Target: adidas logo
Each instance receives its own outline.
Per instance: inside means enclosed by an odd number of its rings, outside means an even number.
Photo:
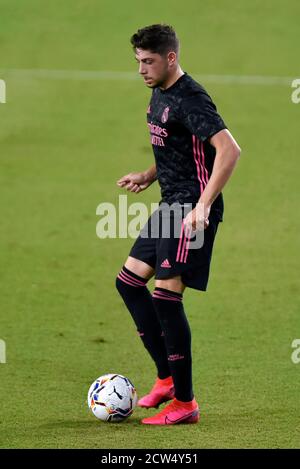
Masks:
[[[162,262],[161,267],[166,268],[171,268],[171,266],[168,260],[169,259],[166,259]]]

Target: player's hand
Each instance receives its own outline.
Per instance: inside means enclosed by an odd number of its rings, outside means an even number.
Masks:
[[[117,181],[117,185],[121,188],[125,188],[125,189],[130,191],[131,192],[138,193],[144,190],[148,187],[150,186],[153,181],[148,180],[146,174],[142,172],[138,172],[140,173],[130,173],[124,176]]]
[[[204,206],[204,204],[200,203],[198,203],[193,210],[190,211],[185,218],[183,222],[184,222],[185,229],[189,231],[195,231],[197,230],[201,231],[207,228],[209,224],[209,220],[210,206],[208,207]]]

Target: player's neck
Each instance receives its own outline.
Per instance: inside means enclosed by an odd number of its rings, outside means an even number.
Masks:
[[[176,70],[167,80],[163,85],[159,87],[163,90],[165,90],[171,87],[184,73],[180,66],[178,66]]]

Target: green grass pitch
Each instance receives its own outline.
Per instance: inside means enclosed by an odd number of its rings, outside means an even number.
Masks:
[[[271,448],[300,446],[299,417],[299,390],[300,366],[291,362],[292,341],[300,336],[299,302],[299,130],[300,106],[291,102],[291,84],[253,84],[206,80],[202,82],[214,99],[229,128],[242,148],[242,155],[235,173],[225,191],[225,216],[216,241],[209,288],[206,294],[190,290],[185,292],[185,306],[193,333],[194,391],[201,406],[202,420],[198,425],[146,428],[140,424],[140,418],[153,413],[138,408],[125,424],[105,424],[98,422],[88,410],[85,398],[90,384],[99,375],[109,372],[122,373],[133,381],[140,397],[153,384],[155,371],[136,333],[131,319],[114,287],[115,277],[126,258],[133,240],[129,239],[97,239],[95,229],[97,221],[96,208],[100,202],[117,203],[120,192],[115,181],[128,172],[146,169],[153,161],[145,118],[150,93],[140,80],[82,79],[76,74],[57,78],[13,71],[22,69],[69,70],[135,71],[136,67],[129,43],[129,36],[139,27],[156,22],[173,24],[181,39],[181,62],[183,69],[192,75],[299,77],[299,5],[297,1],[206,1],[190,0],[186,2],[158,1],[142,4],[136,0],[114,4],[106,0],[77,1],[1,0],[0,53],[0,79],[6,80],[7,104],[0,104],[0,186],[1,190],[0,271],[0,338],[7,343],[7,364],[0,364],[0,448]],[[159,200],[158,186],[154,185],[140,195],[129,194],[129,202],[142,201],[148,204]]]

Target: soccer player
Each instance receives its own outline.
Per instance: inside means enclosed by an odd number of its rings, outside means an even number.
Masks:
[[[204,291],[207,287],[212,250],[217,229],[223,215],[223,200],[221,191],[231,175],[240,154],[240,149],[218,113],[212,100],[202,86],[180,68],[179,61],[179,41],[173,28],[167,25],[157,24],[138,30],[130,39],[144,84],[153,91],[147,113],[147,120],[156,163],[146,171],[129,173],[117,181],[118,186],[135,193],[145,190],[157,179],[160,185],[162,197],[158,209],[149,219],[143,231],[150,233],[155,221],[164,219],[170,222],[179,216],[162,208],[176,203],[181,208],[190,206],[188,213],[182,212],[180,235],[175,235],[175,230],[170,230],[170,235],[165,237],[159,232],[159,236],[142,236],[142,232],[136,240],[123,267],[116,280],[117,288],[131,314],[144,345],[156,365],[157,376],[151,392],[140,399],[137,405],[147,408],[157,407],[164,402],[171,400],[157,415],[143,419],[141,423],[157,425],[185,423],[196,423],[199,419],[199,408],[194,396],[192,382],[191,333],[182,302],[184,289],[188,287]],[[202,247],[191,249],[190,241],[197,230],[203,234],[204,239]],[[155,276],[155,289],[151,295],[146,285],[151,276]]]

